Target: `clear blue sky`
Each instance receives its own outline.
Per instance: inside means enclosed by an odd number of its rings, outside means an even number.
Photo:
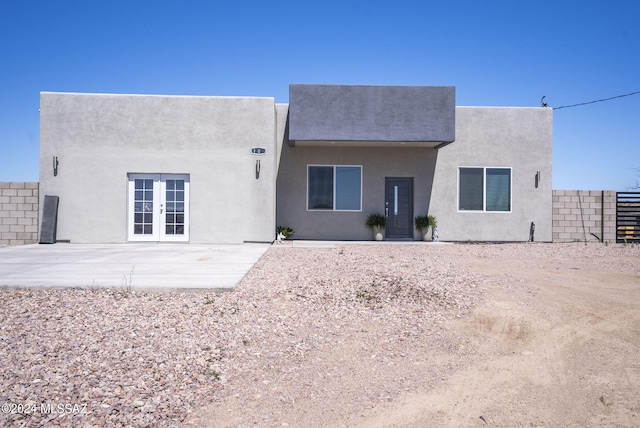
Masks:
[[[550,106],[556,107],[640,91],[640,0],[439,1],[373,0],[278,1],[46,0],[1,2],[0,17],[0,181],[38,181],[39,91],[203,95],[274,96],[277,102],[288,102],[289,83],[375,84],[404,85],[456,85],[457,105],[506,106],[539,106],[542,95]],[[553,189],[626,190],[640,175],[633,170],[640,167],[640,94],[620,99],[554,111]]]

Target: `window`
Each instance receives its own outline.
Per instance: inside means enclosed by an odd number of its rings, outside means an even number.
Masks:
[[[308,168],[308,189],[307,194],[308,198],[307,205],[307,210],[324,210],[357,211],[361,211],[362,175],[362,166],[309,166]]]
[[[511,168],[493,168],[471,167],[460,167],[459,172],[459,210],[465,211],[511,212]]]

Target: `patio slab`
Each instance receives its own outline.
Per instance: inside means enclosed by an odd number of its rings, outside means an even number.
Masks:
[[[181,290],[228,290],[233,289],[266,251],[271,244],[250,243],[238,245],[160,244],[75,244],[58,243],[50,245],[38,244],[0,248],[0,286],[19,287],[130,287],[137,290],[160,290],[164,291]]]

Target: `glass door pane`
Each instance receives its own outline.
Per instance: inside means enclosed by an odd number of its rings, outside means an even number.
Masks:
[[[184,235],[185,233],[184,227],[185,223],[184,214],[184,180],[166,180],[165,203],[165,233],[168,235]]]
[[[134,235],[149,235],[153,234],[153,202],[154,198],[153,191],[153,179],[134,179],[134,187],[135,191],[134,196]]]
[[[129,181],[128,235],[129,241],[159,241],[158,213],[160,208],[159,185],[159,180],[160,176],[157,174],[129,174]]]
[[[189,180],[189,175],[161,175],[161,182],[162,196],[161,207],[160,226],[161,230],[160,232],[162,241],[188,241],[189,226],[188,222]]]

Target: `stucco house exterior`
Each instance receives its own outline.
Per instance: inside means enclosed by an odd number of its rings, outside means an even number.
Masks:
[[[46,195],[58,197],[56,240],[77,243],[173,242],[210,243],[271,242],[277,225],[294,228],[296,239],[370,240],[373,233],[364,225],[368,214],[379,213],[387,215],[386,240],[408,240],[421,239],[412,221],[416,215],[436,215],[441,241],[527,241],[532,221],[536,226],[536,241],[552,241],[552,191],[551,186],[552,108],[470,107],[455,106],[455,87],[411,86],[291,85],[288,105],[267,97],[169,96],[62,93],[41,92],[40,207]]]

